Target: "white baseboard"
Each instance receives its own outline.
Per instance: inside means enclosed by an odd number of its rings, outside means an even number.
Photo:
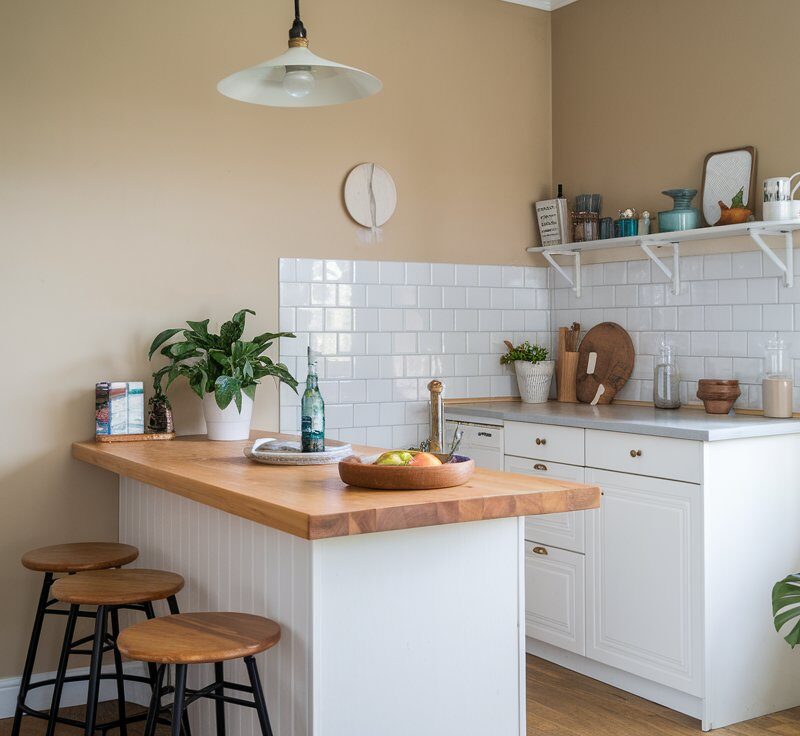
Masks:
[[[560,648],[528,637],[526,641],[526,652],[530,654],[638,696],[690,716],[699,720],[703,719],[703,702],[701,698],[687,694],[671,688]]]
[[[0,679],[0,718],[13,717],[16,709],[16,703],[21,677],[16,677]],[[87,681],[65,683],[61,700],[61,707],[67,707],[86,703]],[[127,702],[145,705],[149,703],[150,689],[145,683],[126,682],[125,688]],[[41,687],[31,691],[27,699],[27,705],[40,710],[49,710],[53,687]],[[117,699],[116,684],[114,680],[101,680],[99,698],[100,702]],[[146,675],[146,666],[139,662],[127,662],[122,666],[127,674]],[[68,669],[67,675],[72,676],[88,674],[89,667]],[[55,672],[34,674],[33,682],[54,678]],[[112,673],[114,669],[113,665],[105,665],[102,673]]]

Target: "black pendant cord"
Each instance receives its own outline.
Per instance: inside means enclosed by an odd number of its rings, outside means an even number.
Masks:
[[[300,16],[299,0],[294,0],[295,17],[291,28],[289,32],[289,39],[302,38],[307,38],[307,33]]]

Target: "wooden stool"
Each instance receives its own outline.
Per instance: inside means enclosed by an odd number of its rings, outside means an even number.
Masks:
[[[71,574],[84,571],[114,568],[130,563],[138,557],[138,549],[130,545],[115,543],[95,542],[63,544],[40,548],[27,552],[20,561],[28,569],[44,573],[43,580],[17,698],[17,704],[11,734],[17,736],[20,732],[22,717],[26,715],[49,720],[47,733],[51,736],[55,728],[57,709],[49,714],[31,708],[25,704],[28,694],[32,689],[56,684],[54,678],[31,683],[44,617],[48,615],[68,616],[68,611],[54,607],[56,601],[49,598],[55,572]],[[69,677],[69,681],[88,680],[87,676]],[[94,613],[82,612],[78,616],[94,618]]]
[[[223,612],[219,613],[192,613],[168,616],[136,624],[124,630],[118,638],[118,648],[121,654],[130,659],[159,664],[144,736],[153,736],[161,709],[162,685],[166,665],[176,665],[174,696],[171,722],[173,736],[179,736],[181,723],[185,716],[187,706],[199,698],[210,698],[216,701],[216,728],[218,736],[225,736],[224,706],[226,702],[255,708],[263,736],[273,736],[270,724],[265,700],[254,656],[278,643],[281,633],[280,626],[272,620],[250,614]],[[187,665],[213,662],[215,670],[215,682],[194,692],[186,688]],[[250,678],[250,687],[224,681],[223,661],[243,658]],[[251,694],[253,702],[225,695],[225,688]]]
[[[156,667],[151,665],[149,678],[123,674],[121,657],[116,644],[120,632],[118,613],[120,609],[137,610],[145,613],[148,619],[156,619],[152,602],[166,599],[171,613],[179,613],[175,594],[184,587],[184,580],[180,575],[170,572],[142,569],[118,569],[89,571],[58,579],[52,586],[52,593],[58,601],[70,604],[62,654],[56,674],[53,701],[53,707],[57,711],[64,682],[69,655],[76,652],[76,647],[88,641],[92,642],[85,722],[76,724],[84,728],[86,736],[92,736],[96,727],[102,730],[119,726],[121,736],[126,736],[128,723],[139,718],[126,716],[124,683],[125,679],[146,682],[155,688]],[[111,724],[95,725],[103,654],[113,650],[116,669],[119,720]],[[94,635],[76,642],[72,641],[75,625],[82,605],[96,606]],[[111,619],[111,637],[107,633],[107,620]],[[184,724],[188,733],[188,720]]]

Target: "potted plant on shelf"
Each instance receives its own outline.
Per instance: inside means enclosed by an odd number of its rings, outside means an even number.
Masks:
[[[548,399],[554,369],[554,361],[548,359],[548,349],[538,345],[532,345],[527,340],[516,347],[506,339],[505,344],[509,351],[499,359],[502,365],[513,363],[515,370],[519,389],[522,401],[526,403],[545,403]]]
[[[296,391],[298,383],[284,364],[274,362],[263,354],[278,337],[295,338],[293,333],[263,333],[248,341],[242,341],[247,313],[255,315],[251,309],[242,309],[221,326],[219,335],[208,332],[209,318],[199,322],[187,321],[188,328],[170,328],[159,333],[152,342],[149,353],[150,359],[158,349],[171,362],[154,373],[156,392],[160,395],[161,380],[167,376],[167,388],[179,376],[187,377],[190,388],[202,399],[209,440],[237,440],[248,439],[255,391],[260,379],[266,376],[273,376]],[[165,345],[172,338],[179,333],[182,339]]]

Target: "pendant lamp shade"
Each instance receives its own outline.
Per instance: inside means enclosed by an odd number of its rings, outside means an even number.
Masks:
[[[300,18],[299,0],[295,0],[295,19],[289,34],[289,49],[282,55],[233,74],[218,82],[217,91],[230,98],[253,104],[282,107],[311,107],[332,105],[353,101],[378,93],[382,87],[380,80],[369,73],[316,56],[309,50],[306,30]]]
[[[218,82],[217,88],[220,93],[230,98],[254,104],[283,107],[312,107],[338,104],[353,101],[378,93],[382,87],[381,81],[369,73],[316,56],[306,47],[289,48],[283,55],[233,74]],[[313,82],[309,91],[302,96],[293,96],[287,89],[286,78],[292,74],[312,74]]]

